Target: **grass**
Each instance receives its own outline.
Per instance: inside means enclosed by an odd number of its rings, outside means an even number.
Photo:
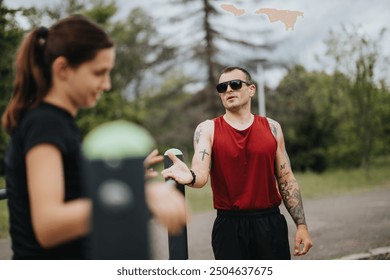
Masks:
[[[370,176],[367,178],[363,169],[359,169],[343,170],[344,169],[329,170],[321,174],[309,172],[303,173],[294,173],[300,185],[302,194],[304,200],[308,199],[332,196],[355,192],[361,192],[377,188],[390,188],[390,180],[388,174],[390,174],[390,157],[373,162]],[[207,211],[213,209],[211,186],[207,185],[201,189],[186,188],[186,196],[189,207],[192,213]],[[8,213],[6,200],[0,200],[0,238],[5,238],[9,237],[8,230]],[[5,184],[4,179],[0,177],[0,188],[4,188]]]
[[[7,201],[5,200],[0,200],[0,239],[9,237],[8,228],[9,230],[8,221],[8,216]],[[5,188],[5,181],[3,177],[0,177],[0,189]]]
[[[390,172],[390,158],[383,158],[374,162],[371,169],[369,178],[367,177],[363,169],[352,169],[348,170],[342,169],[329,170],[320,174],[311,172],[299,173],[295,172],[295,176],[298,180],[303,198],[303,200],[314,198],[318,198],[344,194],[354,192],[360,192],[372,189],[390,187],[390,180],[389,176]],[[212,194],[210,185],[207,185],[201,189],[186,188],[186,194],[189,206],[192,212],[199,212],[213,209],[212,202]]]

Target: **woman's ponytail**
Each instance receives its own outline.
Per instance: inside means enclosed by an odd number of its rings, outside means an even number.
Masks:
[[[37,105],[47,93],[50,86],[50,67],[47,69],[45,54],[46,43],[49,31],[46,27],[40,27],[27,34],[19,48],[16,55],[15,66],[15,76],[13,86],[13,93],[8,105],[2,117],[2,123],[6,131],[9,133],[16,127],[21,113],[25,110],[29,109]]]

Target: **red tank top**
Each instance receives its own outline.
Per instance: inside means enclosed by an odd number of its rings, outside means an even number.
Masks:
[[[274,173],[274,164],[277,146],[277,142],[270,130],[268,122],[266,118],[255,115],[252,125],[246,129],[241,131],[234,128],[227,123],[222,116],[214,119],[214,140],[212,150],[212,163],[210,175],[213,194],[214,208],[222,210],[251,210],[271,208],[281,203],[281,197],[277,189],[277,185]]]

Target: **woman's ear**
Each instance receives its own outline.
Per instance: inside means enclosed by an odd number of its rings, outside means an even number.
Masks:
[[[53,78],[56,77],[62,80],[67,78],[67,73],[69,69],[69,65],[67,60],[65,57],[61,56],[55,59],[52,65]]]

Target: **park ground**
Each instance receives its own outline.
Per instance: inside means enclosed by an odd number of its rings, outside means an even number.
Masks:
[[[301,257],[293,257],[294,260],[319,260],[342,259],[390,259],[390,184],[378,188],[367,190],[362,190],[357,192],[339,195],[328,196],[324,198],[313,198],[304,200],[304,206],[308,225],[314,245],[308,254]],[[203,260],[214,259],[211,247],[211,230],[215,215],[214,209],[209,211],[197,212],[192,214],[188,223],[188,242],[189,260]],[[152,258],[159,260],[169,259],[168,252],[168,234],[154,219],[150,223]],[[2,238],[0,242],[0,259],[11,259],[10,242],[9,238]],[[291,248],[293,248],[293,243],[295,231],[295,225],[283,205],[281,205],[281,212],[285,215],[288,222]]]

